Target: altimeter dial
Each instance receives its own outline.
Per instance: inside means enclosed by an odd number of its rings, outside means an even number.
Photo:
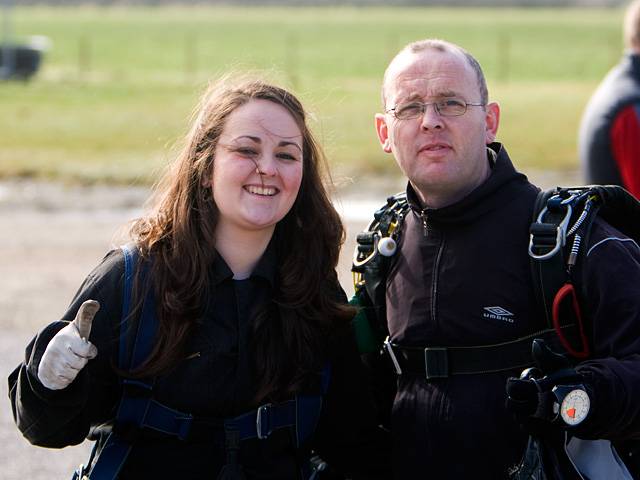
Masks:
[[[572,387],[566,394],[559,389],[554,392],[559,400],[559,414],[562,419],[567,425],[574,426],[580,424],[588,415],[590,407],[590,399],[586,391],[582,388]]]

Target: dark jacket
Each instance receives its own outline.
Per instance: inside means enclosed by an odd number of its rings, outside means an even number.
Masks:
[[[488,180],[456,204],[440,209],[422,209],[413,190],[409,187],[408,194],[411,210],[404,222],[398,250],[393,260],[387,280],[386,307],[391,342],[403,346],[460,346],[489,345],[516,339],[543,329],[544,322],[538,314],[527,252],[533,205],[538,190],[515,170],[505,150],[497,143],[488,151],[493,170]],[[506,372],[452,376],[427,381],[424,377],[409,374],[398,377],[391,421],[394,450],[394,474],[397,479],[424,477],[492,479],[507,478],[508,472],[521,458],[527,437],[505,408],[505,384],[508,376],[519,376],[520,370]],[[596,386],[592,417],[581,435],[616,439],[640,434],[640,248],[631,242],[608,241],[595,245],[613,233],[611,227],[599,223],[592,234],[589,259],[585,274],[588,310],[593,314],[591,335],[594,340],[594,359],[578,367]],[[502,309],[500,315],[495,315],[496,307]]]
[[[589,101],[582,118],[579,134],[579,155],[586,182],[590,184],[612,184],[625,186],[612,148],[611,129],[615,119],[619,112],[626,107],[633,104],[640,105],[640,55],[628,53],[622,59],[607,75]],[[637,166],[640,159],[633,159]],[[623,158],[618,161],[629,161]]]
[[[55,322],[44,328],[27,347],[25,361],[9,376],[10,396],[17,425],[29,441],[37,445],[58,448],[82,442],[92,427],[112,420],[121,395],[121,387],[113,366],[117,364],[119,327],[121,317],[124,263],[122,251],[116,250],[109,253],[102,262],[87,278],[60,322]],[[188,342],[185,358],[172,371],[157,378],[153,390],[153,398],[169,407],[203,418],[224,418],[233,417],[255,408],[255,381],[252,377],[250,339],[255,312],[273,295],[277,257],[270,247],[249,279],[236,281],[220,256],[209,276],[214,294],[206,298],[206,307],[195,332]],[[300,467],[309,448],[313,448],[336,468],[359,478],[386,478],[389,472],[388,451],[383,433],[376,428],[374,411],[350,329],[346,326],[335,330],[330,339],[331,380],[323,404],[321,416],[315,435],[300,452],[294,448],[291,431],[284,429],[275,432],[265,440],[247,440],[241,443],[240,460],[248,479],[299,479]],[[215,478],[225,461],[224,449],[208,440],[206,435],[188,442],[150,432],[145,432],[134,445],[120,478]],[[80,304],[87,299],[99,300],[101,307],[94,320],[90,339],[98,349],[98,357],[90,362],[69,387],[60,391],[49,391],[36,379],[39,362],[49,341],[69,320],[73,319]],[[310,383],[310,394],[320,394],[320,383],[315,376]]]

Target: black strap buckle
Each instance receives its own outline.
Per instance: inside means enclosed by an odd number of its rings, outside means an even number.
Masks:
[[[434,378],[447,378],[449,375],[448,352],[446,347],[426,347],[424,350],[424,357],[425,375],[427,380]]]
[[[268,403],[258,407],[256,415],[256,431],[258,439],[262,440],[267,438],[272,432],[272,423],[270,420],[271,415],[270,415],[272,404]]]

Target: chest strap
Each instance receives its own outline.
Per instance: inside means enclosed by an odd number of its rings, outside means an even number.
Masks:
[[[267,439],[274,431],[284,428],[297,427],[296,413],[300,407],[296,399],[281,403],[262,405],[256,409],[233,418],[222,419],[209,417],[199,417],[173,409],[155,400],[150,399],[139,425],[117,423],[113,428],[114,433],[130,443],[134,442],[146,430],[177,438],[182,441],[193,442],[212,442],[224,447],[225,432],[229,430],[237,431],[240,441],[251,439]],[[309,436],[311,432],[302,432],[300,442]]]
[[[225,431],[232,430],[237,431],[240,441],[256,438],[261,440],[269,437],[274,431],[284,428],[295,427],[298,438],[296,438],[298,445],[310,437],[317,422],[317,416],[312,413],[320,411],[319,396],[305,396],[299,395],[295,399],[275,404],[268,403],[248,412],[232,418],[199,417],[173,409],[151,398],[141,399],[146,404],[140,418],[133,423],[117,422],[112,430],[119,436],[132,443],[142,430],[146,429],[166,435],[172,436],[184,441],[210,441],[223,444]]]
[[[543,338],[555,351],[564,351],[554,329],[548,329],[512,341],[489,345],[461,347],[438,347],[434,346],[420,347],[407,347],[394,344],[387,339],[384,344],[385,349],[398,375],[412,375],[421,376],[429,380],[439,378],[446,378],[453,375],[466,375],[490,373],[520,369],[534,364],[531,352],[531,346],[533,338]],[[574,335],[577,330],[575,325],[568,325],[561,327],[567,335]]]

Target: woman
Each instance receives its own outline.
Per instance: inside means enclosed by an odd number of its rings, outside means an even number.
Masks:
[[[92,478],[226,478],[295,479],[308,477],[308,458],[312,448],[336,469],[355,478],[385,478],[388,473],[386,438],[375,426],[375,417],[349,326],[352,315],[334,274],[344,229],[323,188],[319,172],[322,154],[307,126],[301,103],[285,90],[257,81],[232,85],[221,81],[207,91],[182,151],[157,188],[150,212],[132,225],[133,248],[112,250],[86,279],[62,320],[45,327],[28,346],[25,361],[10,375],[11,397],[16,422],[26,438],[36,445],[59,447],[79,443],[90,433],[99,442],[85,472]],[[132,282],[123,280],[135,271]],[[132,271],[124,264],[134,260]]]

